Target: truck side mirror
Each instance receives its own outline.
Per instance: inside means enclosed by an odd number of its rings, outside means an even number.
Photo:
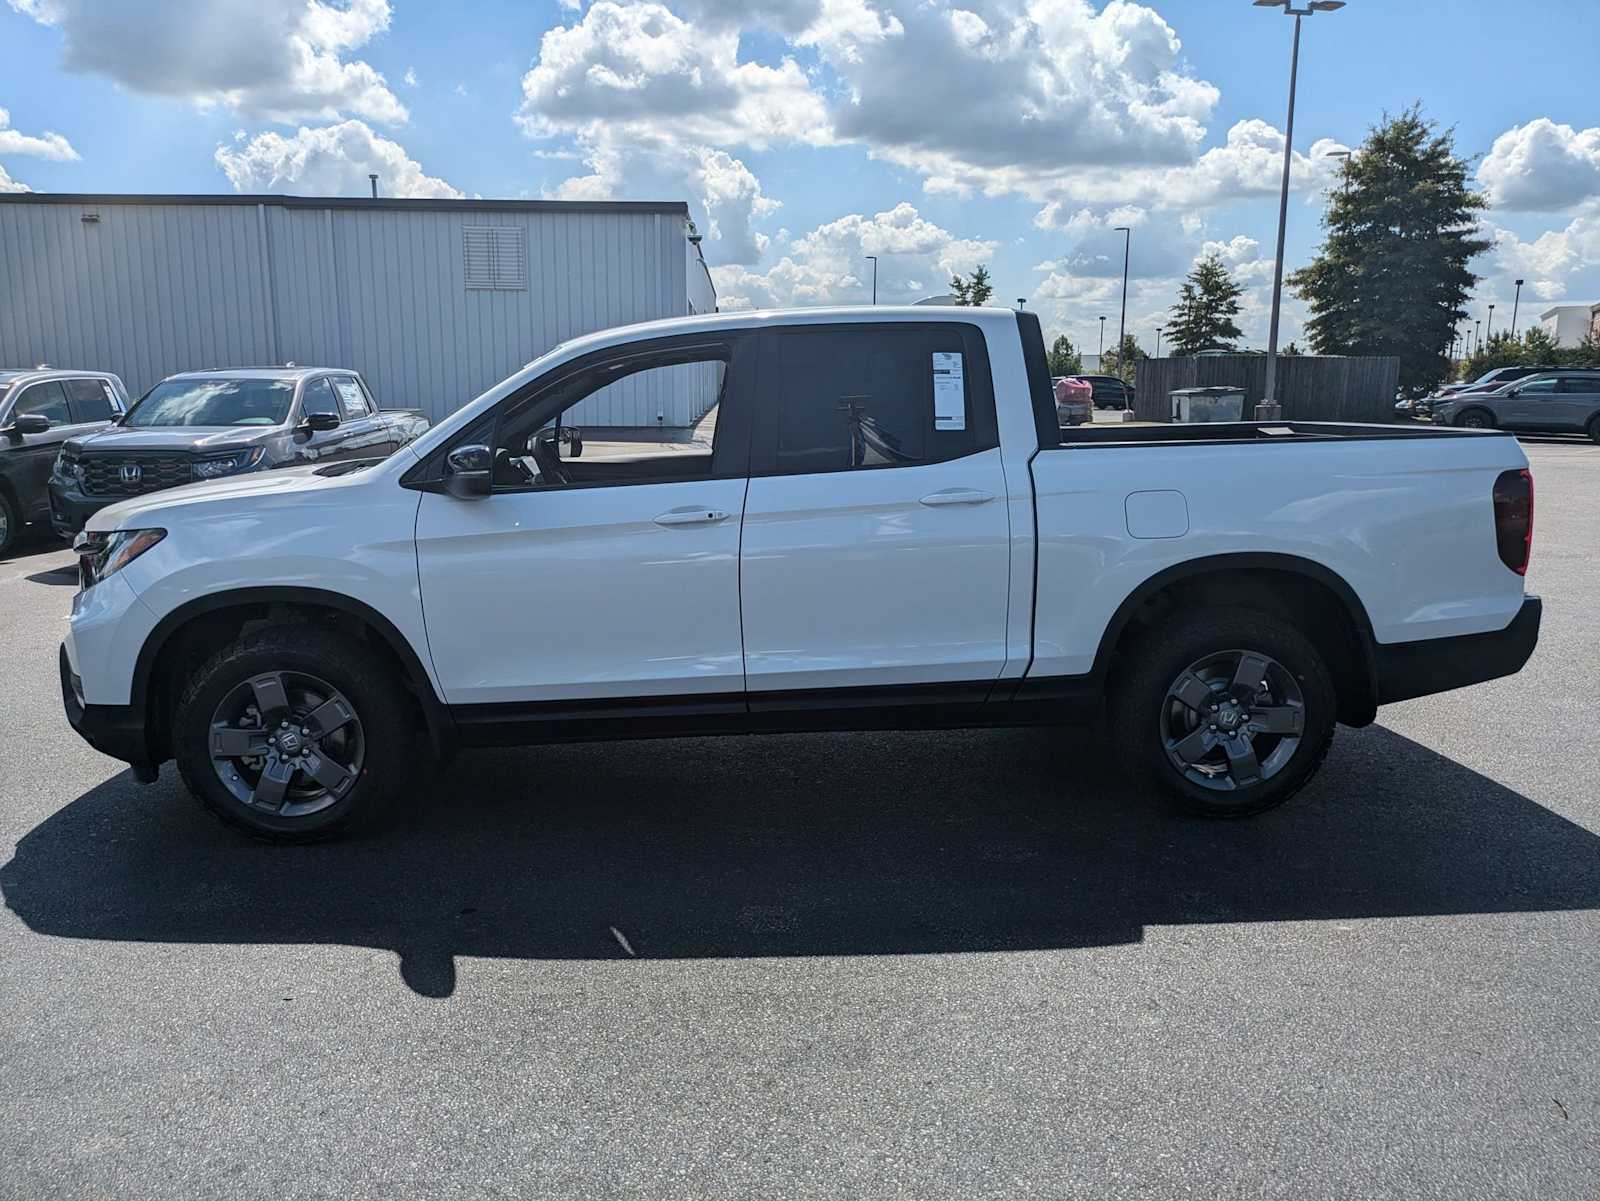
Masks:
[[[491,471],[493,456],[489,447],[481,444],[472,444],[457,447],[446,455],[444,482],[448,494],[459,499],[479,499],[490,494],[492,487]]]
[[[302,428],[310,432],[327,432],[338,428],[340,421],[337,415],[331,413],[319,412],[305,414],[302,424]]]
[[[24,436],[44,434],[51,428],[51,420],[42,414],[23,414],[15,417],[11,425],[0,431],[0,433],[14,440],[19,440]]]

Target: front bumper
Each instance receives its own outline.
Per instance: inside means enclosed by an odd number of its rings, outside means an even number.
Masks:
[[[1446,691],[1515,674],[1526,664],[1537,644],[1542,615],[1542,600],[1536,596],[1526,597],[1518,613],[1505,630],[1400,643],[1374,645],[1378,703],[1387,704]]]
[[[157,779],[157,771],[148,747],[143,711],[130,705],[91,705],[84,702],[81,682],[72,670],[64,644],[59,651],[59,667],[64,707],[69,724],[93,748],[108,756],[128,762],[139,782],[150,783]]]
[[[70,539],[83,530],[89,518],[95,513],[122,498],[114,497],[90,496],[59,483],[53,477],[48,485],[51,526],[58,535]]]

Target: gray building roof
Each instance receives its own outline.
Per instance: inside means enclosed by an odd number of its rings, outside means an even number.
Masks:
[[[58,193],[36,192],[0,193],[0,203],[60,205],[265,206],[288,208],[469,212],[501,212],[615,214],[634,213],[688,215],[688,203],[681,201],[575,201],[504,199],[365,197],[325,197],[267,194],[164,194]]]

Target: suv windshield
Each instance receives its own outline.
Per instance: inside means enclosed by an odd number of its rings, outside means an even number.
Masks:
[[[172,380],[156,385],[130,412],[122,424],[133,427],[190,426],[273,426],[286,422],[296,386],[292,380],[250,379],[218,379]]]

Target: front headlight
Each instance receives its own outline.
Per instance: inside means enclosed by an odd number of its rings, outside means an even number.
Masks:
[[[82,476],[82,468],[76,456],[69,456],[68,452],[64,450],[58,454],[54,467],[55,478],[63,482],[72,483],[80,481]]]
[[[193,475],[196,480],[205,480],[214,479],[251,469],[259,465],[264,455],[264,447],[256,447],[227,455],[196,461],[193,465]]]
[[[74,550],[79,558],[80,587],[86,589],[126,566],[161,541],[168,531],[162,529],[143,529],[139,530],[121,530],[108,533],[80,533],[74,543]]]

